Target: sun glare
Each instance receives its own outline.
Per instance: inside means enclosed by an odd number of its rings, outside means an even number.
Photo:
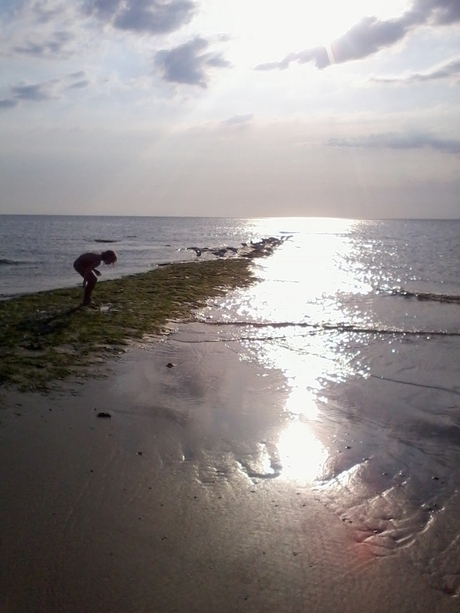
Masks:
[[[329,47],[332,42],[367,15],[383,19],[398,15],[407,8],[408,0],[351,0],[351,2],[342,2],[338,0],[323,0],[319,3],[296,0],[286,0],[282,3],[268,3],[263,0],[253,0],[249,3],[244,0],[236,0],[226,5],[216,4],[216,0],[205,0],[201,14],[195,21],[203,31],[219,31],[226,34],[230,37],[233,60],[255,63],[280,60],[288,54],[319,46]]]
[[[320,477],[325,463],[328,457],[327,451],[321,443],[314,435],[308,424],[301,423],[300,421],[294,421],[283,431],[277,445],[282,471],[283,477],[301,483],[311,482]]]

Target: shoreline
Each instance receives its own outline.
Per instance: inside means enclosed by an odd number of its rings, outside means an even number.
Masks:
[[[46,390],[53,381],[61,381],[70,376],[85,376],[90,366],[120,354],[131,340],[140,340],[145,335],[161,335],[166,329],[170,321],[190,319],[192,312],[205,304],[207,299],[222,295],[233,288],[247,286],[255,280],[247,259],[228,259],[186,263],[169,264],[149,272],[128,276],[122,279],[98,282],[94,291],[95,307],[80,307],[81,289],[76,288],[39,292],[0,303],[0,342],[1,348],[0,383],[3,387],[13,385],[22,390]]]
[[[290,421],[285,409],[286,383],[283,373],[240,361],[238,347],[227,343],[186,343],[167,336],[143,349],[134,349],[112,364],[113,372],[104,380],[69,381],[49,394],[6,392],[0,419],[0,460],[2,467],[0,521],[4,532],[1,540],[0,609],[9,613],[43,610],[52,613],[151,611],[233,612],[252,611],[375,613],[432,611],[454,613],[459,601],[429,587],[401,550],[384,557],[371,556],[369,548],[354,539],[352,529],[318,499],[313,487],[274,476],[275,462],[257,464],[255,454]],[[193,324],[181,324],[180,329],[193,334]],[[110,413],[110,419],[97,419],[101,411]]]
[[[91,365],[118,354],[132,340],[139,340],[145,335],[161,335],[167,328],[170,321],[189,321],[194,311],[205,304],[208,299],[223,295],[229,290],[250,285],[256,280],[250,265],[252,259],[268,256],[289,237],[278,238],[270,237],[249,245],[244,243],[238,248],[228,247],[216,249],[189,247],[200,258],[203,252],[217,259],[202,259],[192,262],[167,263],[147,272],[130,275],[123,278],[98,282],[94,291],[95,303],[90,307],[83,307],[80,303],[82,290],[77,288],[42,291],[0,302],[0,386],[15,386],[24,391],[33,389],[46,390],[53,381],[62,380],[70,376],[84,376]]]

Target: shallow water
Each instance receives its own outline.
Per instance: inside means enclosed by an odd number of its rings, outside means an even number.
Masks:
[[[339,231],[309,236],[304,232],[294,236],[270,258],[258,264],[259,285],[232,294],[199,313],[203,329],[197,329],[194,342],[204,338],[239,346],[240,359],[253,361],[284,374],[286,390],[285,412],[288,419],[255,441],[246,467],[249,477],[270,478],[313,486],[319,498],[355,530],[356,541],[366,543],[373,555],[389,555],[404,548],[431,585],[450,594],[460,594],[460,527],[458,511],[460,484],[460,380],[457,373],[460,360],[460,313],[458,275],[459,237],[442,222],[388,222],[381,224],[343,222]],[[446,230],[444,238],[434,247],[433,238]]]
[[[115,270],[102,268],[105,278],[141,271],[165,261],[197,258],[186,247],[233,245],[271,235],[289,237],[270,257],[253,262],[259,282],[249,288],[231,293],[197,313],[197,323],[180,328],[168,338],[172,347],[214,342],[235,352],[241,362],[251,362],[267,372],[276,373],[276,401],[265,408],[245,405],[238,389],[228,388],[221,404],[231,407],[224,416],[219,410],[220,402],[199,422],[204,428],[200,475],[219,479],[235,470],[258,482],[267,479],[313,488],[316,496],[354,530],[356,541],[364,543],[371,555],[390,555],[403,550],[430,584],[447,593],[460,595],[460,524],[458,511],[460,484],[460,263],[460,221],[365,221],[302,219],[232,220],[100,218],[21,219],[22,233],[1,219],[4,239],[0,251],[0,276],[3,295],[77,283],[71,271],[72,258],[85,249],[100,248],[96,240],[111,240],[120,257]],[[214,371],[203,373],[196,361],[182,380],[183,405],[177,402],[175,417],[179,423],[188,423],[186,413],[201,405],[217,379],[225,381],[226,374],[217,355]],[[185,428],[180,453],[185,461],[192,452],[193,434]]]

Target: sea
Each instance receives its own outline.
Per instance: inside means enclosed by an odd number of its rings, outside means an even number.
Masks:
[[[81,285],[71,265],[81,252],[114,249],[118,255],[116,266],[101,266],[102,280],[150,270],[165,262],[198,260],[196,249],[234,247],[271,236],[282,240],[271,256],[252,261],[258,283],[212,301],[196,315],[208,339],[229,343],[238,341],[242,359],[283,373],[288,393],[284,410],[290,417],[274,448],[261,445],[251,461],[252,477],[285,479],[314,488],[318,498],[355,530],[356,540],[366,544],[377,555],[391,555],[403,549],[431,585],[453,596],[460,596],[460,220],[359,220],[316,218],[233,219],[227,218],[20,216],[0,216],[0,298],[6,300],[24,293]]]

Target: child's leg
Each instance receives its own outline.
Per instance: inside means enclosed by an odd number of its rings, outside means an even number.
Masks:
[[[78,272],[83,279],[83,282],[82,287],[84,287],[85,288],[87,283],[86,280],[85,275],[86,277],[86,269],[80,266],[76,266],[74,263],[74,268],[76,272]]]
[[[83,305],[87,305],[91,303],[91,295],[97,281],[97,276],[91,271],[85,275],[84,280],[86,283],[84,292]]]

